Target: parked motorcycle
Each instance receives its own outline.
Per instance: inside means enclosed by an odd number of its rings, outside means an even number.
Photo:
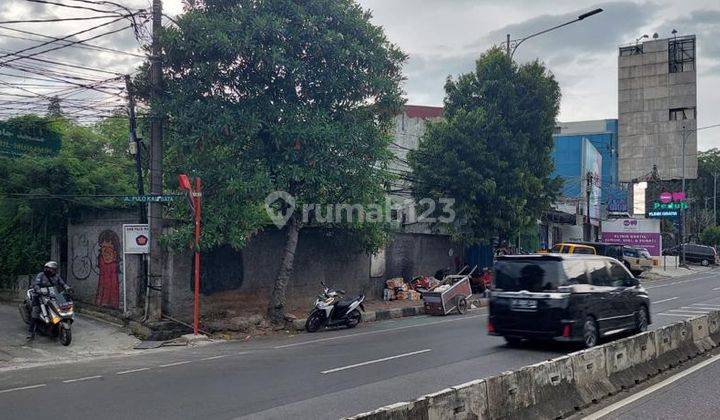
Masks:
[[[322,281],[321,284],[324,290],[316,299],[313,310],[306,320],[305,328],[307,332],[316,332],[321,328],[342,325],[352,328],[356,327],[362,320],[362,315],[360,310],[364,311],[363,301],[366,297],[362,294],[348,298],[344,298],[345,292],[342,290],[335,290],[328,288]]]
[[[39,294],[40,308],[38,328],[37,332],[50,337],[58,338],[59,342],[64,346],[70,345],[72,338],[71,326],[74,319],[74,307],[72,301],[66,292],[58,292],[55,287],[49,287],[47,288],[41,288]],[[19,305],[20,313],[25,323],[29,325],[32,314],[32,288],[26,292],[26,298],[24,302]]]

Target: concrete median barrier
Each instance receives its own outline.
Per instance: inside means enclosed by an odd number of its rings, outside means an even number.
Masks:
[[[676,366],[717,346],[720,338],[720,310],[705,316],[701,316],[599,346],[495,376],[470,382],[427,395],[415,401],[395,404],[352,417],[356,419],[388,420],[405,419],[434,420],[447,419],[553,419],[565,417],[612,394],[634,386],[663,371]]]
[[[608,378],[606,366],[605,347],[602,346],[574,353],[569,356],[572,364],[574,377],[578,392],[585,406],[595,403],[603,398],[616,392],[614,387],[610,382]]]
[[[708,315],[698,316],[687,321],[691,329],[693,342],[698,353],[701,354],[710,350],[716,346],[715,342],[710,338],[709,319]]]
[[[660,369],[654,363],[657,358],[656,340],[654,331],[640,334],[605,344],[605,352],[607,376],[615,391],[619,391],[632,387],[658,373]]]

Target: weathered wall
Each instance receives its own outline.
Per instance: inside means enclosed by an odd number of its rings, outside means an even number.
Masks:
[[[74,289],[76,299],[82,301],[114,309],[123,310],[123,270],[126,269],[127,307],[132,309],[136,304],[138,281],[138,256],[129,256],[125,269],[123,265],[122,238],[122,224],[137,223],[133,213],[113,212],[96,217],[86,216],[80,221],[71,221],[68,226],[68,250],[67,261],[63,262],[67,271],[67,279]]]

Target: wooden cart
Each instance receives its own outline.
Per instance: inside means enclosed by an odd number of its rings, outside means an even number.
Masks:
[[[439,287],[443,285],[449,285],[449,287],[441,291],[429,291],[422,294],[424,305],[425,313],[433,315],[446,315],[455,310],[460,314],[464,314],[468,310],[469,301],[472,295],[470,283],[470,276],[472,272],[466,275],[450,275],[445,277]]]

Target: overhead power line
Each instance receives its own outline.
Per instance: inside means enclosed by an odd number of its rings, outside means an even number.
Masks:
[[[77,21],[85,21],[90,20],[105,19],[117,17],[117,14],[108,14],[110,15],[102,16],[83,17],[63,18],[42,19],[20,20],[16,20],[0,21],[0,24],[16,24],[39,23],[50,23],[54,22]]]
[[[100,9],[93,8],[85,6],[72,5],[64,3],[50,1],[44,0],[25,0],[29,2],[52,5],[63,7],[76,9],[87,10],[103,13],[114,13],[111,11]]]
[[[128,55],[140,58],[145,58],[144,55],[129,52],[111,48],[89,43],[86,43],[74,45],[67,45],[72,47],[93,50],[105,51],[110,52]],[[71,44],[71,41],[63,40],[59,38],[19,29],[0,26],[0,29],[4,29],[6,30],[49,39],[69,44]],[[9,34],[0,34],[0,36],[37,42],[42,42],[31,38],[8,35]]]

